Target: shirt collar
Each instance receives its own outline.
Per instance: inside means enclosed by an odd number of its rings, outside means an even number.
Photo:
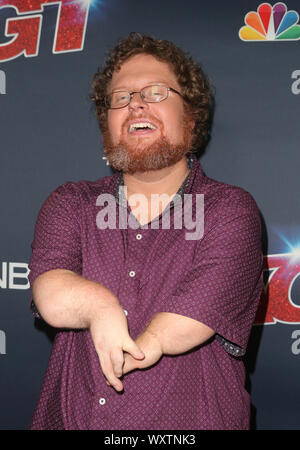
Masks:
[[[194,154],[187,154],[186,157],[188,166],[190,170],[188,174],[178,190],[170,205],[171,207],[179,201],[179,196],[183,197],[184,193],[186,193],[191,177],[192,172],[194,172],[196,157]],[[121,206],[127,208],[127,200],[123,189],[119,189],[121,185],[124,186],[123,172],[119,172],[116,184],[114,190],[114,196],[117,203]]]

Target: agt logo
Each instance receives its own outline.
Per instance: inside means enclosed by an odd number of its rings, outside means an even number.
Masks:
[[[266,275],[268,275],[268,279],[264,286],[255,321],[255,324],[274,324],[278,322],[288,324],[300,323],[300,303],[296,304],[291,296],[293,285],[300,274],[300,249],[295,249],[290,253],[264,256],[264,270]]]
[[[39,55],[39,48],[43,17],[42,15],[45,6],[52,5],[58,5],[58,12],[53,41],[53,53],[56,54],[70,52],[81,51],[84,46],[85,34],[89,10],[92,0],[62,0],[58,1],[52,0],[0,0],[0,15],[4,9],[11,11],[13,17],[7,18],[5,26],[4,34],[8,41],[0,44],[0,63],[14,59],[22,55],[26,57],[33,57]]]
[[[246,25],[239,30],[239,36],[241,40],[246,41],[264,42],[271,41],[295,41],[300,39],[300,25],[298,25],[299,15],[296,11],[288,11],[285,3],[279,2],[272,7],[269,3],[264,3],[260,4],[256,12],[252,11],[247,13],[244,20]]]

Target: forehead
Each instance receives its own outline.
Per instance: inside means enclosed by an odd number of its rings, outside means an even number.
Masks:
[[[151,55],[144,54],[140,54],[132,57],[123,63],[120,69],[114,72],[112,78],[110,85],[110,89],[125,88],[141,88],[150,83],[157,82],[164,83],[178,89],[179,86],[174,72],[168,63],[160,61]]]

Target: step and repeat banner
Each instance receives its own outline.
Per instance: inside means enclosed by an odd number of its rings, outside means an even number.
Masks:
[[[264,3],[252,0],[201,1],[147,0],[0,0],[0,163],[1,209],[0,232],[0,429],[27,429],[36,403],[56,331],[31,315],[28,269],[35,222],[39,210],[46,197],[58,186],[68,181],[93,180],[113,174],[103,155],[100,134],[89,96],[93,74],[102,63],[108,50],[120,39],[135,31],[170,40],[191,54],[203,67],[215,89],[215,108],[211,139],[200,161],[206,174],[212,178],[242,187],[252,194],[260,209],[263,228],[264,286],[245,361],[247,369],[247,388],[252,397],[252,428],[257,430],[272,429],[300,429],[300,210],[299,206],[300,130],[300,4],[298,0]]]

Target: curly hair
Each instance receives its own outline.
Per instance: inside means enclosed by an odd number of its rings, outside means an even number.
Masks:
[[[90,98],[95,106],[95,113],[101,130],[105,132],[107,124],[107,108],[105,103],[108,87],[114,72],[120,69],[122,64],[131,57],[140,54],[150,54],[158,60],[169,64],[173,71],[181,88],[182,97],[185,102],[186,111],[190,114],[195,123],[192,141],[192,148],[195,151],[203,149],[208,140],[211,123],[213,99],[212,90],[209,82],[200,65],[192,59],[190,55],[169,41],[165,40],[156,39],[148,35],[141,34],[136,32],[131,32],[128,37],[123,39],[110,51],[102,69],[98,69],[93,78],[92,87]]]

